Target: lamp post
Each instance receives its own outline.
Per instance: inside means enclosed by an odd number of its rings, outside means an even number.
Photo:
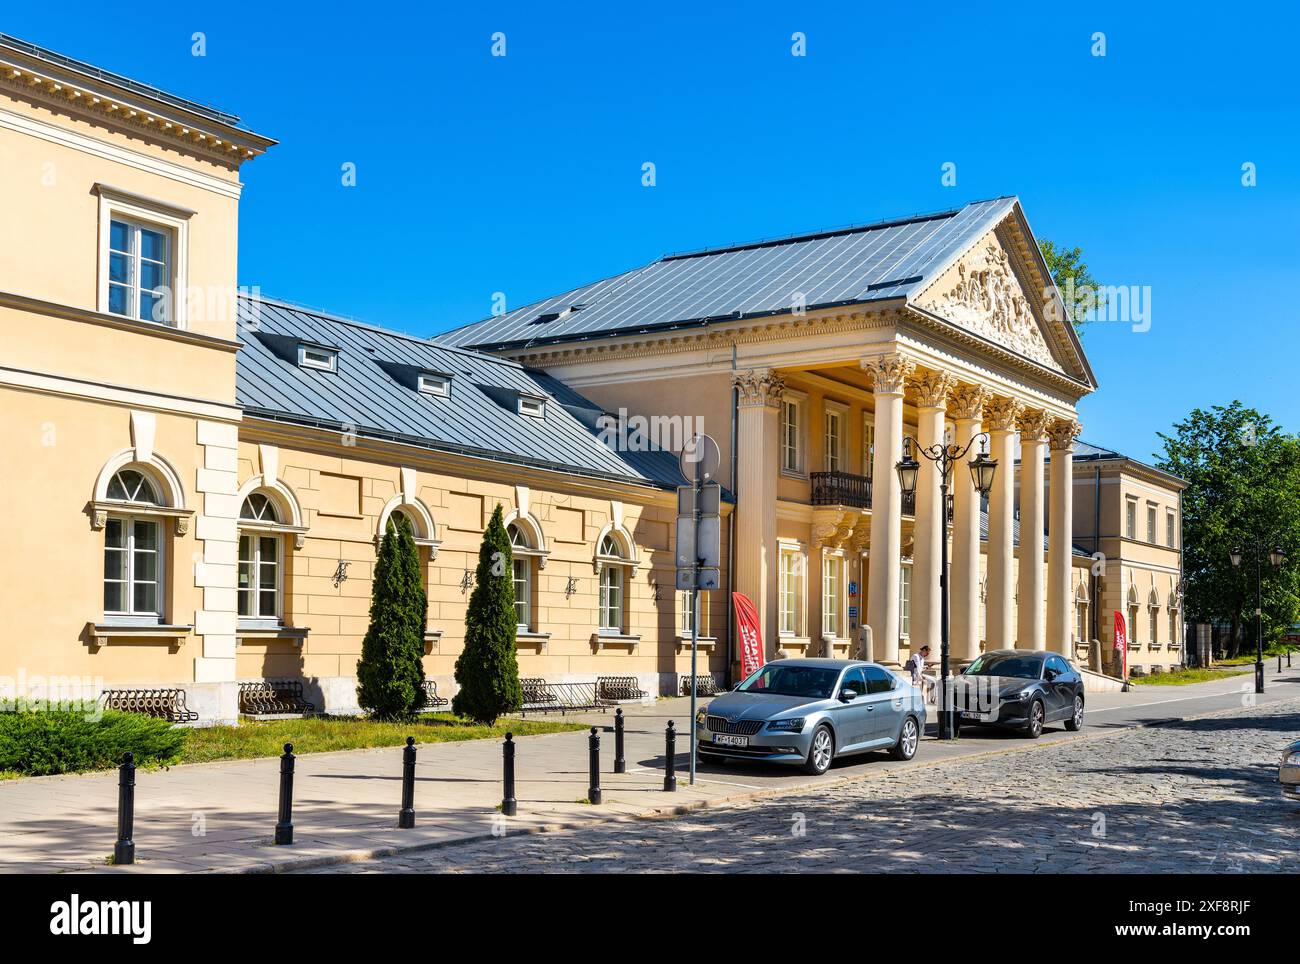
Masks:
[[[953,720],[947,685],[950,671],[950,610],[949,599],[947,517],[948,489],[952,466],[964,457],[977,440],[990,438],[986,432],[975,435],[964,447],[940,442],[925,448],[910,436],[904,438],[904,457],[896,466],[904,499],[914,498],[920,465],[912,456],[913,447],[923,457],[936,464],[940,479],[940,518],[942,527],[940,569],[941,629],[941,672],[938,721],[939,740],[953,739]],[[987,497],[993,483],[998,463],[981,450],[969,463],[974,485],[981,498]]]
[[[1232,547],[1230,551],[1230,559],[1234,568],[1240,568],[1243,561],[1243,547],[1254,554],[1256,573],[1257,603],[1255,611],[1257,626],[1257,659],[1255,665],[1255,693],[1260,694],[1264,693],[1264,672],[1262,636],[1262,562],[1266,549],[1270,565],[1276,570],[1285,563],[1285,556],[1280,546],[1274,545],[1268,549],[1269,541],[1261,536]]]

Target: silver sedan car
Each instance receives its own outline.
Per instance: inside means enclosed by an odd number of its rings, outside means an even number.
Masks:
[[[873,750],[888,749],[896,760],[911,760],[917,749],[927,717],[921,691],[878,664],[851,659],[783,659],[766,664],[732,690],[702,708],[697,715],[697,750],[702,756],[721,761],[739,758],[798,764],[814,776],[827,772],[834,758]]]

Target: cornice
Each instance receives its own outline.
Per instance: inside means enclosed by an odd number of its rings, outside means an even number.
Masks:
[[[879,306],[857,306],[852,310],[830,310],[798,315],[768,316],[756,321],[741,322],[633,336],[607,335],[596,341],[577,343],[567,342],[527,349],[502,349],[493,353],[514,359],[527,367],[544,368],[603,358],[638,358],[685,353],[704,349],[776,342],[812,334],[831,334],[895,326],[902,318],[902,301],[896,298],[893,303],[883,303]]]
[[[40,315],[124,330],[151,337],[181,342],[230,353],[238,352],[241,342],[202,334],[153,322],[149,322],[78,307],[49,302],[8,291],[0,291],[0,306]]]
[[[16,93],[61,113],[84,116],[109,121],[121,127],[147,133],[165,142],[182,147],[190,154],[235,166],[264,152],[275,141],[161,101],[151,102],[145,95],[119,90],[110,83],[67,71],[54,64],[6,50],[0,53],[0,90]]]

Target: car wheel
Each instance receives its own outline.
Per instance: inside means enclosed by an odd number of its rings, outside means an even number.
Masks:
[[[911,760],[915,755],[919,742],[919,728],[915,718],[908,716],[903,723],[898,741],[894,745],[890,752],[893,759],[902,761]]]
[[[1031,704],[1028,713],[1026,731],[1026,736],[1031,739],[1036,739],[1040,737],[1043,731],[1045,716],[1044,703],[1036,698]]]
[[[1065,723],[1066,730],[1076,732],[1082,729],[1083,723],[1084,701],[1082,696],[1076,695],[1074,699],[1074,709],[1073,714]]]
[[[834,756],[834,739],[829,726],[822,724],[815,731],[812,737],[809,753],[804,766],[805,772],[814,775],[823,775],[829,768]]]

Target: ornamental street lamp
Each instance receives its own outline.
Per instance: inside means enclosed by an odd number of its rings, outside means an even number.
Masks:
[[[1264,673],[1262,623],[1262,560],[1269,541],[1261,536],[1232,547],[1229,554],[1233,568],[1240,568],[1243,561],[1243,546],[1253,553],[1256,566],[1257,605],[1255,611],[1257,626],[1257,659],[1255,665],[1255,693],[1260,694],[1264,693]],[[1267,549],[1268,559],[1272,568],[1279,569],[1286,561],[1284,553],[1280,546],[1274,545]]]
[[[912,448],[938,467],[940,482],[940,516],[942,527],[940,569],[941,628],[941,672],[938,720],[939,739],[945,740],[953,738],[953,720],[948,691],[950,648],[950,613],[949,600],[947,518],[948,490],[952,466],[964,457],[978,439],[989,440],[988,433],[980,432],[964,446],[937,443],[925,448],[909,436],[904,438],[904,457],[896,466],[904,500],[914,498],[921,464],[912,457]],[[992,486],[999,463],[981,450],[969,463],[973,483],[981,498],[986,498]]]

